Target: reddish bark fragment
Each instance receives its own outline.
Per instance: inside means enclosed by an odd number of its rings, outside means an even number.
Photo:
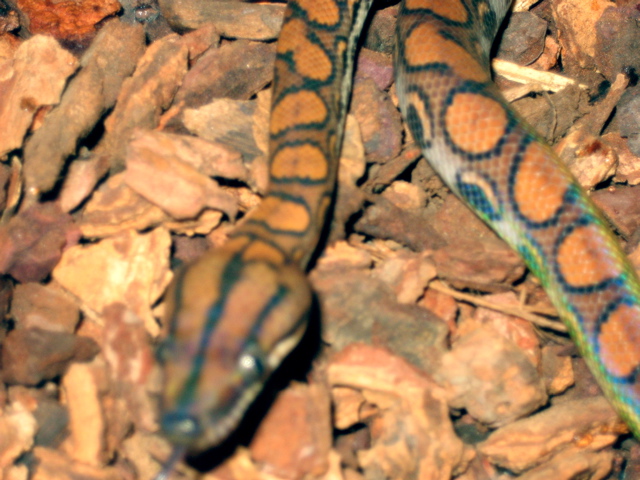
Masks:
[[[36,385],[45,380],[51,380],[62,374],[72,361],[87,361],[97,354],[99,349],[95,342],[88,338],[61,332],[54,332],[35,328],[31,329],[15,330],[8,334],[2,349],[2,378],[4,382],[11,384]]]
[[[21,282],[38,281],[44,279],[58,262],[64,249],[76,244],[80,237],[80,232],[69,215],[61,211],[57,204],[51,203],[34,205],[11,219],[7,224],[0,227],[0,272],[9,274]]]

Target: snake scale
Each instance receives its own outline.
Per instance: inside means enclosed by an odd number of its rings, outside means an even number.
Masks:
[[[261,203],[232,234],[224,247],[210,252],[179,274],[168,296],[170,333],[160,352],[166,375],[161,426],[172,443],[194,452],[220,443],[236,426],[270,374],[297,343],[304,332],[313,294],[303,273],[318,243],[332,199],[350,89],[355,47],[372,0],[292,0],[288,5],[277,49],[270,130],[270,190]],[[447,185],[523,257],[532,272],[538,277],[606,395],[636,437],[640,438],[640,283],[598,210],[549,147],[511,111],[490,78],[489,49],[512,0],[403,0],[397,22],[396,80],[400,107],[416,142]]]

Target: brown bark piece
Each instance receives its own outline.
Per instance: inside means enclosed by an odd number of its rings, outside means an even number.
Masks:
[[[510,105],[516,112],[522,116],[529,125],[535,125],[535,131],[539,134],[548,142],[553,143],[566,134],[579,118],[589,111],[589,98],[585,91],[576,85],[569,85],[551,96],[541,95],[534,98],[528,96],[515,101]]]
[[[212,23],[220,34],[226,37],[256,40],[272,40],[277,37],[283,19],[284,11],[284,5],[251,4],[236,2],[218,2],[212,3],[195,0],[160,0],[159,5],[170,25],[177,30],[190,30],[199,28],[207,23]]]
[[[226,213],[229,218],[234,219],[238,209],[236,200],[231,194],[220,188],[214,180],[200,173],[193,167],[167,152],[162,145],[147,141],[147,137],[134,134],[129,145],[127,156],[127,168],[124,174],[124,181],[137,193],[159,207],[175,219],[192,219],[197,217],[205,207],[211,207]]]
[[[531,12],[515,12],[509,18],[497,54],[499,58],[513,62],[522,65],[529,65],[536,61],[544,51],[545,43],[545,38],[548,26],[547,22]]]
[[[169,218],[159,207],[152,204],[134,191],[124,182],[124,174],[120,173],[111,177],[96,191],[83,210],[79,226],[85,238],[100,238],[115,235],[130,230],[137,230],[141,231],[157,226]]]
[[[196,66],[194,64],[208,49],[217,49],[220,44],[220,37],[215,28],[215,26],[209,23],[204,25],[200,28],[183,34],[182,38],[189,50],[189,59],[192,69]]]
[[[153,480],[163,466],[163,460],[169,458],[172,451],[172,447],[168,441],[161,436],[143,432],[137,430],[132,434],[127,436],[122,442],[120,449],[127,461],[132,465],[134,470],[139,475],[131,477],[143,480]],[[184,465],[179,465],[172,474],[176,478],[195,480],[195,475],[183,475],[186,469]],[[200,475],[200,478],[205,479],[207,475]]]
[[[383,163],[399,155],[401,149],[403,132],[400,114],[396,106],[394,106],[388,94],[379,90],[374,80],[367,78],[361,80],[356,79],[353,87],[351,109],[359,124],[368,162]]]
[[[426,480],[449,480],[451,476],[463,472],[473,455],[455,435],[449,416],[445,392],[425,375],[403,360],[382,349],[355,344],[349,347],[333,358],[327,370],[329,385],[352,388],[361,392],[376,413],[368,422],[371,428],[372,444],[370,449],[359,451],[358,457],[366,476],[383,475],[387,478],[418,478]]]
[[[390,201],[392,204],[401,209],[416,209],[423,208],[427,203],[427,193],[419,187],[407,182],[398,180],[393,182],[382,194],[382,197]]]
[[[637,139],[640,134],[640,116],[638,112],[638,107],[640,104],[640,89],[636,87],[628,89],[622,94],[616,107],[616,114],[613,120],[615,126],[615,130],[619,132],[620,136],[628,138],[630,148],[634,153],[638,154],[637,143]]]
[[[58,398],[51,397],[51,393],[53,392],[52,383],[49,383],[50,390],[38,387],[27,387],[19,385],[13,385],[8,388],[9,411],[16,406],[16,404],[27,409],[35,418],[37,422],[37,434],[35,440],[36,444],[42,446],[55,447],[59,446],[68,435],[68,409],[60,403]]]
[[[612,83],[619,73],[627,71],[637,71],[640,67],[640,42],[637,31],[637,24],[640,19],[640,14],[636,4],[632,3],[625,5],[621,2],[616,2],[616,6],[604,10],[596,25],[597,35],[594,60],[598,70]]]
[[[499,311],[501,307],[511,307],[516,308],[522,306],[520,301],[513,292],[503,292],[482,297],[483,301],[495,306],[495,308],[476,307],[472,317],[459,319],[458,326],[453,342],[455,343],[456,339],[461,338],[475,330],[487,327],[491,329],[497,334],[518,346],[536,368],[540,367],[541,359],[539,333],[532,323],[516,316],[506,314]]]
[[[55,203],[46,203],[32,206],[11,219],[8,223],[0,227],[0,272],[7,273],[22,282],[39,281],[45,278],[60,259],[63,249],[76,244],[79,239],[79,231],[69,215],[63,213]]]
[[[170,238],[166,230],[159,228],[142,235],[129,231],[94,245],[72,247],[67,250],[53,272],[53,277],[67,290],[80,299],[84,307],[99,313],[112,303],[123,301],[143,320],[148,331],[153,335],[158,334],[158,326],[152,314],[150,306],[158,299],[168,284],[172,276],[168,265]]]
[[[195,109],[186,109],[184,113],[184,125],[189,131],[206,140],[223,143],[240,152],[245,158],[262,157],[266,156],[266,152],[261,147],[261,142],[254,135],[253,117],[258,109],[257,101],[242,101],[226,99],[217,99],[205,106]],[[265,128],[268,122],[264,122]]]
[[[570,355],[563,354],[566,348],[562,346],[552,346],[545,346],[541,352],[541,367],[546,390],[551,395],[558,395],[564,392],[575,383],[575,378],[573,366]]]
[[[600,141],[597,137],[593,136],[579,134],[575,143],[580,145],[580,149],[576,151],[572,154],[573,158],[567,158],[568,152],[563,152],[563,158],[566,162],[570,170],[580,185],[586,190],[591,190],[599,184],[604,182],[614,175],[618,164],[618,159],[616,154],[612,147],[606,143]]]
[[[418,303],[419,306],[428,310],[436,315],[444,321],[448,325],[453,326],[457,317],[458,309],[457,303],[455,301],[451,296],[433,289],[429,288],[424,294]]]
[[[16,286],[11,306],[11,316],[16,322],[16,328],[20,329],[39,328],[46,330],[73,333],[80,318],[80,313],[76,304],[60,290],[50,285],[44,286],[37,283],[25,283]]]
[[[62,211],[67,212],[74,210],[91,195],[99,181],[105,176],[109,169],[109,159],[105,156],[89,156],[89,158],[78,158],[70,164],[68,170],[61,187],[58,202]]]
[[[459,288],[469,288],[484,291],[500,291],[520,278],[524,273],[524,265],[522,259],[487,226],[452,194],[445,198],[444,204],[430,221],[434,229],[448,244],[444,247],[440,248],[434,253],[433,257],[439,277],[449,281]]]
[[[205,210],[196,219],[183,221],[172,221],[170,217],[157,206],[151,203],[131,189],[124,181],[124,172],[110,177],[94,194],[83,210],[79,226],[85,238],[101,238],[118,234],[131,230],[143,231],[163,224],[167,228],[176,233],[189,235],[210,233],[212,229],[220,224],[223,215],[220,211]]]
[[[28,480],[30,479],[28,467],[23,464],[19,464],[14,466],[9,466],[3,469],[2,473],[5,479],[10,480]]]
[[[579,452],[572,455],[559,456],[540,466],[533,469],[518,477],[518,480],[573,480],[577,478],[587,478],[590,480],[600,480],[608,477],[611,472],[615,457],[613,452],[609,451],[602,452]]]
[[[489,438],[478,446],[480,453],[486,456],[490,462],[518,473],[539,465],[562,452],[567,455],[582,451],[597,451],[615,442],[621,431],[626,429],[605,398],[600,396],[592,398],[566,402],[552,407],[534,416],[507,425],[491,434]]]
[[[15,53],[11,63],[7,62],[1,68],[4,72],[0,81],[0,144],[0,157],[21,146],[25,135],[38,109],[58,103],[67,79],[78,68],[78,62],[75,57],[61,47],[53,38],[41,35],[37,35],[22,43]]]
[[[360,131],[358,124],[353,115],[349,114],[346,119],[343,143],[338,169],[338,181],[335,204],[331,218],[331,226],[328,244],[343,239],[346,235],[345,226],[351,217],[362,209],[367,195],[358,187],[358,182],[364,175],[366,171],[366,164],[365,153]]]
[[[180,221],[167,221],[164,225],[172,232],[178,235],[186,235],[190,237],[197,235],[213,235],[222,233],[216,229],[222,225],[223,214],[220,211],[205,209],[199,216],[193,219]]]
[[[293,386],[280,393],[258,429],[250,445],[251,457],[260,465],[261,470],[279,478],[296,480],[311,476],[317,477],[325,473],[329,467],[327,461],[331,443],[330,399],[326,386],[319,384],[304,385],[295,383]]]
[[[310,277],[314,289],[318,294],[325,319],[323,338],[338,350],[354,342],[365,342],[387,347],[408,360],[412,363],[430,371],[434,369],[446,348],[446,340],[448,330],[445,324],[426,310],[414,305],[399,304],[396,297],[385,283],[371,276],[368,272],[355,269],[335,266],[331,269],[316,268]]]
[[[362,393],[351,388],[346,387],[334,386],[331,392],[333,400],[333,422],[336,429],[343,430],[347,430],[353,427],[362,421],[361,413],[366,404],[366,400]]]
[[[35,447],[33,452],[35,461],[33,470],[30,480],[76,480],[79,478],[86,480],[122,480],[124,473],[120,468],[112,467],[97,467],[73,461],[56,451],[47,448],[39,447]]]
[[[558,398],[557,402],[572,401],[579,401],[588,398],[594,398],[602,396],[602,391],[595,378],[583,358],[575,356],[572,360],[572,367],[574,371],[575,383],[572,388],[567,391],[564,396]],[[577,351],[576,346],[568,343],[565,347],[564,355],[576,355]],[[621,427],[619,431],[625,431],[625,427]]]
[[[398,15],[398,5],[393,6],[381,9],[375,12],[371,19],[369,27],[363,34],[365,37],[364,42],[364,46],[372,50],[384,53],[388,55],[392,55],[394,51],[395,45],[396,19]]]
[[[413,305],[424,293],[429,282],[435,278],[437,273],[432,260],[429,254],[418,254],[411,252],[406,252],[400,251],[397,255],[387,258],[374,270],[374,274],[392,288],[399,303]]]
[[[16,0],[17,7],[27,19],[30,34],[47,34],[70,45],[78,46],[87,44],[93,39],[96,32],[96,24],[119,11],[121,7],[117,0],[64,0],[60,1]]]
[[[424,158],[419,162],[422,154],[420,150],[416,145],[412,143],[405,147],[398,157],[390,160],[386,163],[375,167],[370,170],[368,179],[364,187],[366,191],[378,192],[384,187],[390,184],[410,166],[416,164],[412,177],[412,183],[417,185],[426,190],[431,189],[426,184],[430,178],[439,178]],[[434,190],[441,189],[443,185],[441,180],[437,188],[432,189]],[[428,179],[421,174],[428,172]]]
[[[567,136],[561,140],[555,148],[559,156],[563,159],[582,187],[588,190],[603,182],[614,175],[618,160],[616,153],[611,145],[600,140],[598,136],[614,108],[616,107],[629,83],[629,79],[624,74],[619,74],[606,97],[593,108],[582,118],[572,126]]]
[[[558,28],[562,33],[559,37],[560,43],[564,52],[563,57],[563,64],[567,70],[569,76],[578,69],[594,69],[594,59],[596,55],[597,30],[596,26],[604,11],[615,6],[613,2],[606,0],[593,0],[590,4],[590,8],[585,9],[583,0],[553,0],[552,5],[552,11]]]
[[[259,468],[252,460],[248,449],[242,448],[237,450],[235,454],[229,458],[221,465],[213,471],[201,476],[202,480],[249,480],[278,479],[278,477],[260,472]]]
[[[384,91],[389,89],[393,83],[394,79],[394,75],[393,60],[392,56],[365,48],[362,48],[358,54],[356,70],[355,72],[356,82],[360,79],[369,78],[373,80],[376,86],[379,91]]]
[[[485,326],[459,338],[454,344],[452,350],[444,354],[435,378],[450,391],[450,406],[459,409],[464,408],[474,418],[485,424],[496,427],[504,425],[533,412],[547,402],[547,394],[538,371],[525,352],[512,341],[506,339],[489,326]]]
[[[3,414],[0,417],[0,472],[10,465],[32,447],[38,426],[33,414],[26,409],[24,405],[16,402],[4,408]]]
[[[640,213],[638,206],[640,203],[640,186],[629,187],[623,186],[618,186],[607,189],[602,189],[597,191],[592,194],[592,198],[594,202],[613,223],[618,231],[626,238],[630,238],[640,227]]]
[[[618,166],[613,180],[617,183],[626,184],[634,186],[640,184],[640,157],[631,151],[628,140],[615,133],[608,133],[602,136],[603,141],[612,146],[618,158]],[[635,134],[640,134],[640,127],[636,129]],[[617,113],[621,113],[619,104],[617,108]],[[633,117],[637,116],[636,112]]]
[[[441,247],[446,243],[432,227],[430,223],[431,218],[425,208],[416,208],[408,210],[397,207],[387,199],[379,197],[374,205],[370,206],[356,223],[354,227],[357,232],[372,236],[381,239],[391,239],[416,251],[421,251]]]
[[[353,245],[346,241],[342,240],[334,243],[326,248],[318,261],[320,271],[325,270],[334,270],[339,271],[340,269],[347,268],[368,269],[372,267],[373,262],[373,258],[370,252],[360,248],[356,245]]]
[[[100,404],[99,392],[100,388],[99,370],[92,365],[74,364],[69,369],[62,379],[62,387],[70,416],[70,422],[69,426],[71,435],[67,441],[69,457],[83,464],[90,465],[95,467],[104,466],[106,462],[104,445],[105,429],[105,422],[104,413]]]
[[[111,168],[117,171],[124,167],[125,153],[130,136],[135,128],[153,129],[158,125],[161,113],[168,108],[186,72],[188,51],[187,46],[177,34],[173,34],[156,41],[148,47],[144,54],[138,61],[134,75],[123,82],[114,110],[105,121],[106,132],[96,150],[96,154],[109,155]]]
[[[555,38],[550,36],[545,36],[545,46],[542,54],[531,66],[534,68],[544,71],[550,71],[557,67],[560,57],[561,51],[560,46]]]
[[[99,349],[96,343],[89,338],[78,336],[63,332],[56,332],[34,328],[15,330],[7,334],[2,351],[2,380],[7,384],[38,385],[44,380],[51,380],[61,375],[73,361],[87,361],[97,354]]]
[[[153,348],[149,341],[149,334],[140,318],[121,303],[106,306],[104,313],[105,323],[101,345],[105,360],[109,369],[111,384],[110,393],[114,398],[114,404],[125,402],[112,409],[125,408],[127,417],[142,431],[154,431],[158,428],[154,410],[155,406],[149,398],[146,388],[154,371],[155,359]],[[121,429],[121,435],[114,438],[106,438],[111,449],[117,448],[124,437],[129,433],[128,429]],[[121,420],[117,417],[109,419],[112,423]]]
[[[234,149],[223,143],[215,143],[195,137],[174,134],[150,130],[136,130],[135,140],[142,142],[158,154],[162,152],[164,156],[179,160],[191,166],[208,177],[219,177],[229,180],[233,180],[251,184],[250,172],[243,162],[242,155]]]
[[[273,77],[273,63],[275,59],[275,49],[273,45],[246,41],[227,43],[216,49],[211,49],[202,55],[185,76],[182,85],[176,94],[175,106],[191,108],[205,105],[217,98],[228,98],[238,100],[248,100],[265,86]]]
[[[0,17],[0,59],[3,58],[4,43],[11,43],[10,38],[16,38],[11,35],[4,35],[5,33],[14,32],[20,28],[20,20],[16,11],[6,4]]]
[[[41,192],[49,191],[57,182],[62,168],[67,157],[75,152],[78,139],[88,134],[106,110],[114,104],[124,78],[134,70],[137,58],[142,54],[144,46],[142,29],[138,26],[132,26],[114,20],[107,23],[97,36],[90,49],[86,52],[81,61],[82,69],[73,79],[67,87],[58,106],[48,114],[42,127],[38,129],[25,145],[24,154],[24,173],[26,186],[30,191]]]
[[[640,445],[636,444],[635,445],[631,445],[629,457],[625,466],[625,473],[628,478],[640,478]]]

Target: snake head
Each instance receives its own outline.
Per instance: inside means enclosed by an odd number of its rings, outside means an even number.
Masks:
[[[234,430],[270,375],[300,340],[306,328],[307,315],[311,302],[310,288],[302,272],[295,265],[273,263],[265,260],[247,258],[246,252],[234,252],[231,247],[206,254],[178,275],[169,290],[167,315],[168,335],[158,351],[165,375],[162,397],[161,428],[171,442],[193,453],[218,445]]]

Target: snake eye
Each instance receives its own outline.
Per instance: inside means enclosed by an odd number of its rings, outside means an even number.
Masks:
[[[264,362],[260,356],[254,353],[244,352],[240,357],[238,361],[238,368],[248,383],[251,383],[262,379],[265,373],[265,366]]]

